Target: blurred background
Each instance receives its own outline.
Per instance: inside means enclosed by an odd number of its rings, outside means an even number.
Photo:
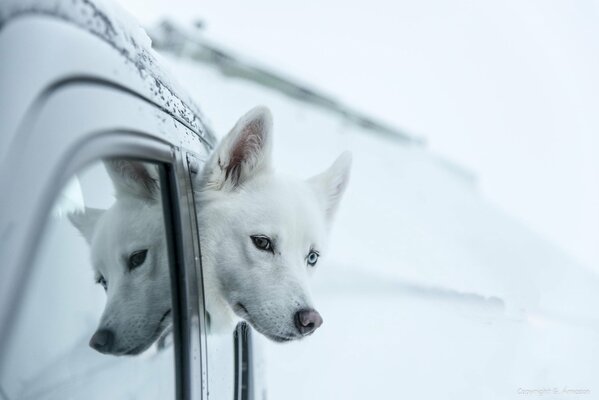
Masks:
[[[345,148],[355,153],[352,181],[338,216],[329,254],[315,278],[315,298],[326,323],[312,338],[288,345],[263,344],[270,399],[398,398],[522,398],[526,390],[557,388],[564,397],[599,398],[596,378],[599,373],[599,109],[599,2],[593,0],[476,2],[468,1],[307,1],[299,3],[274,2],[124,0],[119,3],[145,27],[164,63],[200,106],[218,135],[225,135],[240,115],[258,103],[270,107],[275,117],[275,164],[279,170],[307,177],[323,169]],[[589,391],[568,395],[567,389]]]

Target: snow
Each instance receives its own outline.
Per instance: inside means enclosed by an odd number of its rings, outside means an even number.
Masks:
[[[599,5],[596,0],[559,1],[545,0],[487,2],[430,0],[310,1],[292,4],[270,0],[243,2],[231,0],[208,0],[200,3],[188,0],[165,3],[161,0],[123,0],[123,4],[148,27],[167,16],[178,22],[201,20],[204,26],[203,37],[219,46],[314,87],[412,134],[424,136],[432,150],[474,171],[478,177],[481,193],[491,201],[592,268],[599,272],[599,184],[599,112],[599,40]]]
[[[594,377],[599,371],[599,348],[595,340],[599,327],[596,310],[599,300],[599,277],[564,252],[485,200],[469,175],[459,172],[421,145],[380,137],[330,112],[294,100],[244,80],[232,79],[209,66],[166,55],[165,61],[207,112],[218,135],[222,137],[244,112],[257,104],[269,105],[274,115],[274,165],[282,172],[308,177],[327,167],[341,151],[350,149],[354,156],[352,176],[334,228],[330,252],[326,252],[313,281],[317,307],[325,319],[324,326],[304,342],[281,345],[265,343],[268,397],[291,399],[433,398],[490,399],[518,398],[518,391],[554,386],[596,390]]]

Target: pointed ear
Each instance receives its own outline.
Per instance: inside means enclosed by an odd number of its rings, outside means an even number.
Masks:
[[[270,169],[271,163],[272,131],[272,117],[270,111],[265,107],[256,107],[241,117],[231,131],[221,142],[205,167],[203,188],[217,190],[234,190],[252,178]]]
[[[342,196],[348,184],[352,160],[351,153],[346,151],[338,157],[331,167],[322,173],[313,177],[308,180],[309,184],[312,186],[321,202],[323,208],[328,222],[330,224],[335,214]]]
[[[158,176],[156,168],[152,165],[138,161],[119,159],[110,159],[104,161],[106,169],[114,185],[117,198],[123,196],[133,196],[146,201],[156,201],[159,197],[159,193]]]
[[[78,211],[68,214],[68,217],[73,226],[79,230],[79,231],[90,245],[96,225],[98,221],[105,211],[105,210],[93,208],[86,207],[84,211]]]

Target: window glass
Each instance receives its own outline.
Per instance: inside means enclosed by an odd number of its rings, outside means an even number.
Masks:
[[[0,361],[0,384],[4,395],[11,400],[26,399],[167,399],[175,396],[174,353],[169,334],[171,323],[171,288],[160,186],[158,165],[131,160],[113,159],[96,163],[73,178],[60,193],[49,216],[5,349]]]
[[[223,299],[219,299],[218,293],[220,289],[214,284],[215,278],[210,276],[211,272],[203,264],[202,268],[203,274],[204,296],[206,315],[206,328],[205,326],[207,349],[208,391],[208,398],[215,400],[235,398],[235,383],[236,375],[235,352],[237,343],[235,336],[235,325],[232,321],[227,305],[221,303]],[[199,190],[198,177],[195,172],[191,178],[194,191]],[[202,226],[198,225],[201,239]]]
[[[207,330],[207,337],[208,385],[208,398],[213,400],[234,398],[235,376],[235,349],[234,332],[224,331],[220,331],[212,329],[208,325]]]

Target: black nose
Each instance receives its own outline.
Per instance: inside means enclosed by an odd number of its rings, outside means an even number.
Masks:
[[[311,333],[321,326],[323,322],[321,315],[315,310],[311,309],[299,310],[295,315],[295,324],[299,332],[303,335],[307,335]]]
[[[112,331],[107,329],[101,329],[96,331],[90,340],[89,345],[96,350],[102,353],[106,353],[110,351],[114,343],[114,335]]]

